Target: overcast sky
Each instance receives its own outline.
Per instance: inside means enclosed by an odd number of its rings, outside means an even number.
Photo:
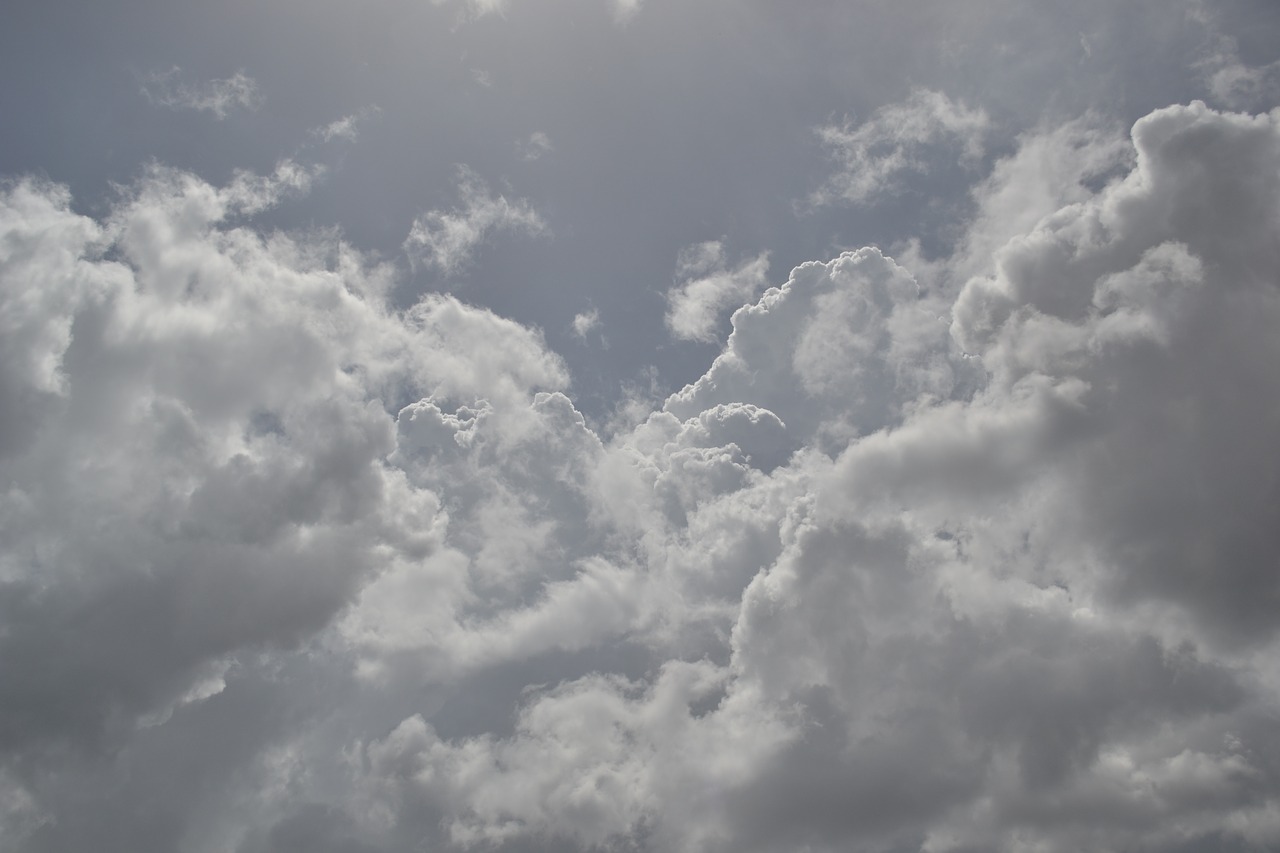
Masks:
[[[643,853],[1062,853],[1280,850],[1280,6],[1272,0],[923,0],[369,0],[262,0],[196,4],[48,0],[7,9],[0,45],[0,845],[18,853],[319,853],[639,851]]]

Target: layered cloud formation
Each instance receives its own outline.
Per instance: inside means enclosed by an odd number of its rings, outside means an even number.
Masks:
[[[396,272],[329,233],[266,233],[253,217],[313,177],[296,164],[221,187],[156,166],[97,219],[75,211],[65,189],[28,178],[5,184],[0,209],[0,685],[0,843],[13,850],[354,851],[500,849],[1007,851],[1258,849],[1280,845],[1280,675],[1274,663],[1280,616],[1280,371],[1280,115],[1220,114],[1198,103],[1151,113],[1124,138],[1080,123],[1026,135],[975,191],[972,223],[948,258],[866,248],[806,264],[733,315],[733,334],[706,373],[631,427],[600,433],[573,406],[568,369],[537,331],[439,294],[396,308]],[[431,214],[415,228],[429,262],[447,270],[491,227],[533,228],[537,214],[473,185],[462,212]],[[672,298],[673,331],[702,338],[734,281],[763,277],[764,257],[729,272],[720,253]],[[958,107],[940,114],[976,130],[982,122]]]

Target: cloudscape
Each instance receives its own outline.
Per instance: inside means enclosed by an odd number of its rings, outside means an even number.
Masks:
[[[1006,853],[1280,850],[1280,7],[1270,0],[831,2],[827,0],[282,0],[200,4],[50,2],[13,9],[0,33],[0,849],[21,853],[323,853],[629,851],[633,853]]]

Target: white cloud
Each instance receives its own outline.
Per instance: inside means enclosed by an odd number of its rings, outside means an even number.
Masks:
[[[114,601],[74,644],[43,660],[43,667],[85,677],[48,682],[24,660],[6,672],[24,698],[5,712],[6,749],[24,743],[37,750],[46,739],[94,739],[112,716],[144,714],[213,695],[193,693],[205,664],[262,644],[288,646],[325,625],[367,579],[398,559],[418,559],[437,545],[432,519],[439,502],[383,460],[395,448],[395,400],[434,394],[489,401],[500,410],[535,386],[560,387],[566,380],[563,367],[532,332],[443,296],[429,297],[404,314],[382,301],[390,269],[372,264],[348,246],[335,258],[330,247],[231,223],[266,204],[279,180],[242,175],[221,189],[183,172],[155,168],[99,223],[71,212],[66,190],[26,180],[5,188],[0,218],[5,237],[3,284],[5,368],[0,376],[8,489],[0,509],[6,544],[2,566],[13,618],[34,619],[6,634],[4,643],[41,643],[48,632],[67,631],[84,601]],[[70,703],[77,711],[67,719],[28,716],[41,702]]]
[[[588,334],[600,327],[600,319],[598,310],[594,309],[588,311],[579,313],[575,315],[572,323],[572,327],[575,335],[580,338],[585,340]]]
[[[168,70],[149,74],[143,84],[142,91],[149,101],[158,106],[175,109],[186,109],[211,113],[218,119],[224,119],[237,107],[253,111],[262,105],[264,98],[255,80],[242,71],[238,71],[229,78],[211,80],[201,84],[190,84],[180,80],[181,69],[176,66]]]
[[[447,211],[436,209],[420,216],[414,221],[403,247],[415,261],[435,268],[444,275],[453,275],[467,266],[478,248],[497,233],[514,232],[533,237],[547,234],[549,229],[545,221],[526,199],[509,200],[506,196],[494,194],[485,182],[468,167],[459,167],[458,188],[460,206]]]
[[[936,296],[921,293],[911,275],[876,249],[863,249],[824,264],[813,262],[797,267],[783,286],[766,291],[758,303],[737,310],[726,349],[703,377],[667,400],[666,409],[684,420],[722,403],[751,403],[778,414],[798,442],[810,443],[817,433],[837,442],[899,422],[905,406],[922,399],[947,399],[970,372],[951,353],[944,316],[948,306]]]
[[[1255,367],[1275,363],[1269,328],[1280,300],[1263,273],[1279,261],[1268,230],[1280,193],[1271,183],[1239,182],[1280,162],[1275,121],[1218,115],[1199,106],[1161,111],[1137,125],[1135,171],[1006,241],[991,276],[973,278],[958,304],[951,332],[990,374],[958,379],[973,362],[951,346],[934,297],[874,249],[798,269],[787,284],[734,316],[734,337],[709,374],[599,456],[601,512],[635,537],[652,584],[626,593],[637,609],[617,612],[618,630],[674,654],[693,655],[730,637],[728,666],[703,670],[719,699],[657,702],[661,684],[582,678],[526,701],[513,735],[447,740],[412,718],[392,739],[416,731],[422,747],[378,745],[370,779],[444,812],[459,844],[548,837],[555,843],[610,844],[628,838],[653,849],[888,848],[911,841],[928,849],[1014,849],[1029,838],[1045,850],[1190,844],[1220,835],[1270,845],[1277,781],[1260,755],[1274,727],[1249,721],[1277,695],[1242,678],[1234,643],[1272,645],[1278,624],[1248,601],[1266,601],[1275,582],[1262,572],[1276,505],[1262,496],[1275,476],[1266,449],[1279,389]],[[983,196],[992,206],[976,239],[987,240],[1006,195],[993,185]],[[1111,162],[1110,139],[1090,139],[1100,147],[1082,161]],[[1234,488],[1259,497],[1247,506],[1226,498]],[[405,764],[418,769],[406,777],[375,768]],[[1244,414],[1209,422],[1197,412]],[[756,744],[749,754],[717,743]],[[1194,368],[1212,351],[1213,370]]]
[[[984,141],[991,121],[982,108],[971,108],[941,92],[916,88],[903,103],[887,105],[876,110],[868,120],[856,126],[848,122],[820,127],[816,132],[837,166],[837,170],[809,199],[815,205],[868,202],[890,191],[904,174],[926,171],[929,167],[927,155],[943,150],[949,158],[958,150],[957,160],[963,165],[975,165],[984,154]]]
[[[336,139],[348,142],[354,142],[359,136],[359,126],[370,118],[380,113],[380,109],[375,105],[343,117],[327,124],[313,129],[311,134],[325,142],[330,142]]]
[[[0,672],[11,699],[0,706],[0,833],[15,849],[397,850],[424,844],[442,849],[833,850],[1015,850],[1273,848],[1280,842],[1276,573],[1280,270],[1280,115],[1234,116],[1193,104],[1148,114],[1121,143],[1095,122],[1028,133],[977,189],[971,230],[922,278],[872,247],[802,266],[732,317],[733,334],[707,373],[633,426],[602,439],[566,395],[569,373],[536,331],[437,294],[404,311],[390,303],[394,269],[333,241],[260,230],[251,215],[307,183],[295,166],[214,186],[182,171],[152,168],[99,219],[75,213],[66,189],[26,179],[0,193],[0,617]],[[685,283],[737,274],[714,242],[682,254]],[[514,206],[480,186],[437,234],[486,205]]]
[[[667,291],[668,308],[665,318],[666,326],[676,338],[687,340],[712,341],[716,338],[717,325],[724,310],[732,306],[742,305],[764,286],[769,266],[767,252],[730,269],[721,241],[709,241],[683,249],[677,258],[676,277],[678,283]]]

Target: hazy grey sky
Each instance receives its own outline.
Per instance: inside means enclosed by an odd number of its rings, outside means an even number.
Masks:
[[[461,0],[52,3],[10,9],[0,37],[0,846],[7,850],[226,853],[461,851],[1242,851],[1280,848],[1280,43],[1280,7],[1272,2],[767,2],[759,0]]]

